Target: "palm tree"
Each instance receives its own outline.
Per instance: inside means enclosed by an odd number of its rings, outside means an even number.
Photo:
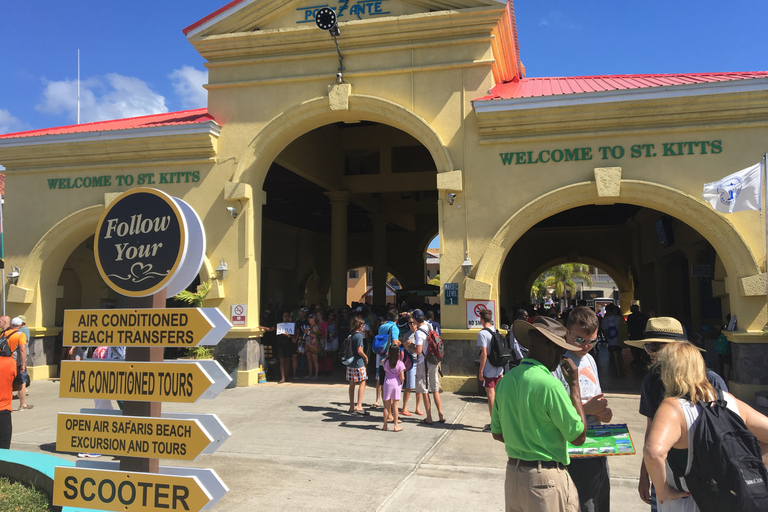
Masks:
[[[585,264],[575,263],[566,263],[551,268],[542,274],[544,284],[546,288],[553,288],[553,295],[557,298],[566,300],[560,302],[560,306],[561,312],[567,305],[567,292],[574,296],[577,290],[577,284],[573,281],[576,279],[585,282],[588,286],[592,286],[592,279],[589,273],[589,266]]]
[[[547,292],[547,288],[544,284],[543,278],[541,276],[536,279],[532,285],[531,292],[530,296],[531,302],[538,302],[538,300],[543,299]]]

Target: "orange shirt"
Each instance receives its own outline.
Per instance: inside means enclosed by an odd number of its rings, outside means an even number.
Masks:
[[[15,351],[18,345],[26,345],[27,343],[25,334],[17,330],[12,330],[10,329],[6,331],[8,334],[7,340],[10,347],[12,351]]]
[[[17,374],[16,362],[10,357],[0,357],[0,410],[7,410],[12,411],[12,387],[13,381]]]

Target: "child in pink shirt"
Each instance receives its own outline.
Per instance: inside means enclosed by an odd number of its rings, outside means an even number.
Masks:
[[[390,414],[394,421],[394,431],[401,431],[403,427],[399,427],[398,414],[398,408],[405,371],[405,365],[400,359],[400,347],[393,345],[389,349],[387,359],[381,363],[385,372],[385,378],[383,388],[383,397],[384,405],[382,430],[387,430]]]

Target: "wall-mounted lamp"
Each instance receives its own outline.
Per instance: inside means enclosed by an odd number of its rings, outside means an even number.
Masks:
[[[455,193],[447,193],[446,195],[449,205],[453,206],[456,195]]]
[[[468,255],[468,252],[465,251],[465,259],[461,266],[463,272],[465,276],[470,276],[471,272],[472,272],[473,266],[471,261]]]
[[[226,207],[227,212],[231,215],[232,219],[237,217],[239,213],[237,207],[231,206],[227,206],[229,207]],[[242,203],[239,199],[238,202],[240,206],[240,210],[242,211]]]
[[[7,278],[10,284],[16,285],[18,281],[20,274],[20,270],[18,266],[13,266],[11,272],[8,273]]]
[[[226,263],[224,261],[222,257],[220,260],[220,264],[215,270],[215,276],[217,280],[222,281],[226,278],[228,272],[228,268]]]
[[[337,37],[341,34],[338,26],[336,13],[332,8],[325,7],[318,10],[315,16],[316,26],[322,30],[328,31],[332,38],[335,44],[339,58],[339,67],[336,76],[336,82],[340,84],[344,83],[343,71],[345,70],[343,63],[343,57],[339,47]]]

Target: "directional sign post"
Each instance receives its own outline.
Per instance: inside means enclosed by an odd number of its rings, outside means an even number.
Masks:
[[[200,398],[215,398],[232,380],[216,361],[163,363],[163,347],[187,348],[202,345],[216,345],[233,326],[217,308],[164,308],[166,298],[185,290],[198,274],[206,253],[206,238],[202,221],[190,205],[157,189],[141,188],[126,191],[109,204],[97,225],[94,246],[95,265],[106,284],[120,295],[123,309],[65,310],[63,345],[125,347],[125,361],[62,361],[61,368],[60,397],[124,400],[119,415],[97,410],[92,414],[59,413],[57,429],[57,450],[72,452],[97,452],[122,458],[106,467],[56,468],[52,503],[63,506],[126,512],[168,509],[189,512],[211,507],[229,490],[212,470],[167,468],[165,475],[160,471],[159,458],[193,460],[201,453],[212,453],[231,434],[214,415],[163,417],[161,402],[193,403]]]
[[[91,452],[109,455],[193,460],[215,441],[199,422],[193,419],[170,419],[126,416],[110,416],[64,413],[59,413],[58,417],[56,450],[64,452]]]
[[[219,387],[198,362],[157,363],[106,361],[61,361],[60,398],[88,398],[114,400],[135,400],[153,402],[170,402],[193,403],[205,394],[206,398],[216,398],[205,392],[213,386]],[[225,374],[226,380],[224,387],[230,382],[229,376]]]
[[[144,473],[102,470],[60,466],[55,469],[53,504],[59,506],[79,507],[118,512],[147,512],[161,510],[198,512],[211,501],[212,497],[196,476],[174,476]]]
[[[64,316],[63,346],[97,346],[101,345],[135,347],[177,347],[186,348],[198,345],[216,345],[231,328],[231,324],[217,308],[165,308],[161,309],[117,309],[95,310],[66,310]]]

